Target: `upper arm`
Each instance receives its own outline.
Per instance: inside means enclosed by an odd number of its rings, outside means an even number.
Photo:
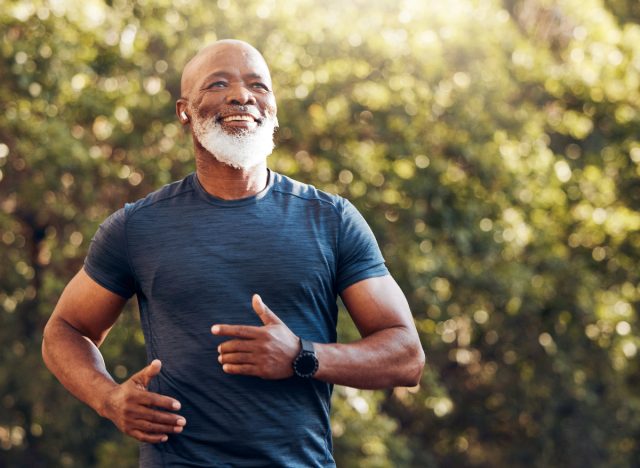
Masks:
[[[417,333],[407,300],[395,280],[389,275],[365,279],[346,288],[341,294],[342,299],[360,333],[363,337],[384,329],[398,327],[406,328],[411,335],[418,339]]]
[[[75,329],[98,345],[102,342],[122,311],[127,299],[120,296],[108,290],[93,280],[82,268],[69,283],[64,290],[48,323],[53,324],[61,320]]]

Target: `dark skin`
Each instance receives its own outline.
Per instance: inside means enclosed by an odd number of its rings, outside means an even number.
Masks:
[[[181,432],[186,423],[186,419],[173,412],[180,408],[180,403],[172,398],[147,391],[148,382],[160,371],[161,363],[156,360],[121,384],[116,383],[106,370],[104,362],[98,348],[102,343],[121,312],[126,300],[100,286],[81,269],[66,287],[44,331],[43,356],[48,367],[71,393],[91,407],[102,416],[111,420],[123,432],[143,442],[155,443],[167,440],[168,435]]]
[[[127,300],[96,284],[82,268],[66,287],[45,329],[43,344],[43,356],[46,364],[68,390],[103,416],[111,419],[121,431],[143,442],[156,443],[166,441],[169,435],[180,433],[188,422],[179,413],[180,403],[173,398],[147,391],[148,383],[160,372],[161,362],[155,360],[123,383],[117,384],[106,370],[99,347],[122,311]],[[419,383],[424,365],[424,356],[406,299],[393,278],[387,275],[358,282],[345,289],[340,295],[362,337],[354,343],[315,343],[319,367],[314,378],[333,383],[366,389],[386,388],[396,386],[413,386]],[[259,126],[264,117],[277,111],[268,68],[261,55],[250,45],[237,41],[220,41],[197,54],[184,69],[182,83],[182,97],[176,102],[176,114],[183,125],[187,126],[192,118],[218,118],[226,132],[251,131]],[[226,373],[258,376],[264,379],[281,379],[293,376],[292,362],[300,350],[299,339],[258,296],[253,295],[252,306],[264,325],[260,326],[212,324],[211,333],[230,338],[219,346],[219,364]],[[233,168],[218,161],[194,138],[197,177],[205,190],[221,199],[237,199],[252,196],[264,188],[268,177],[266,161],[246,170]]]
[[[264,60],[257,50],[247,44],[237,41],[220,41],[204,49],[191,60],[185,68],[181,83],[181,98],[176,101],[176,113],[183,125],[188,125],[196,112],[201,118],[215,118],[236,113],[249,114],[258,118],[256,122],[237,121],[222,123],[223,129],[230,133],[246,130],[254,129],[267,114],[276,115],[277,108],[269,70]],[[203,147],[192,133],[198,178],[203,187],[211,194],[224,199],[238,199],[254,195],[264,188],[267,182],[267,170],[266,161],[247,170],[239,170],[218,161]],[[239,112],[239,107],[245,110]]]

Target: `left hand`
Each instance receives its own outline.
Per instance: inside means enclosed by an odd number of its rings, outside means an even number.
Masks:
[[[211,330],[214,335],[236,337],[219,345],[218,349],[219,355],[218,360],[222,365],[223,371],[230,374],[252,375],[266,379],[284,379],[293,375],[292,363],[299,352],[300,346],[298,337],[263,303],[259,295],[254,294],[252,298],[252,307],[265,326],[232,325],[220,324],[213,325]]]

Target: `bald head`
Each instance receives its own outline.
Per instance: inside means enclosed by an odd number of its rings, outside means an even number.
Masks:
[[[237,67],[239,63],[254,69],[271,86],[271,79],[268,66],[260,52],[249,44],[243,41],[231,39],[217,41],[201,49],[184,67],[181,80],[181,97],[188,99],[194,89],[206,76],[217,71],[223,71],[227,67]]]
[[[271,84],[269,69],[262,55],[252,45],[236,40],[221,40],[202,49],[185,65],[181,82],[181,96],[176,102],[176,115],[183,126],[191,125],[195,150],[205,158],[212,155],[218,161],[236,168],[252,167],[264,161],[273,149],[273,136],[277,123],[277,106]]]

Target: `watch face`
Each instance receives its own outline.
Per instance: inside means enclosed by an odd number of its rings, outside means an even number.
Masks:
[[[294,363],[294,368],[297,374],[302,377],[309,377],[313,375],[317,369],[318,365],[318,361],[314,354],[306,352],[302,352],[296,359]]]

